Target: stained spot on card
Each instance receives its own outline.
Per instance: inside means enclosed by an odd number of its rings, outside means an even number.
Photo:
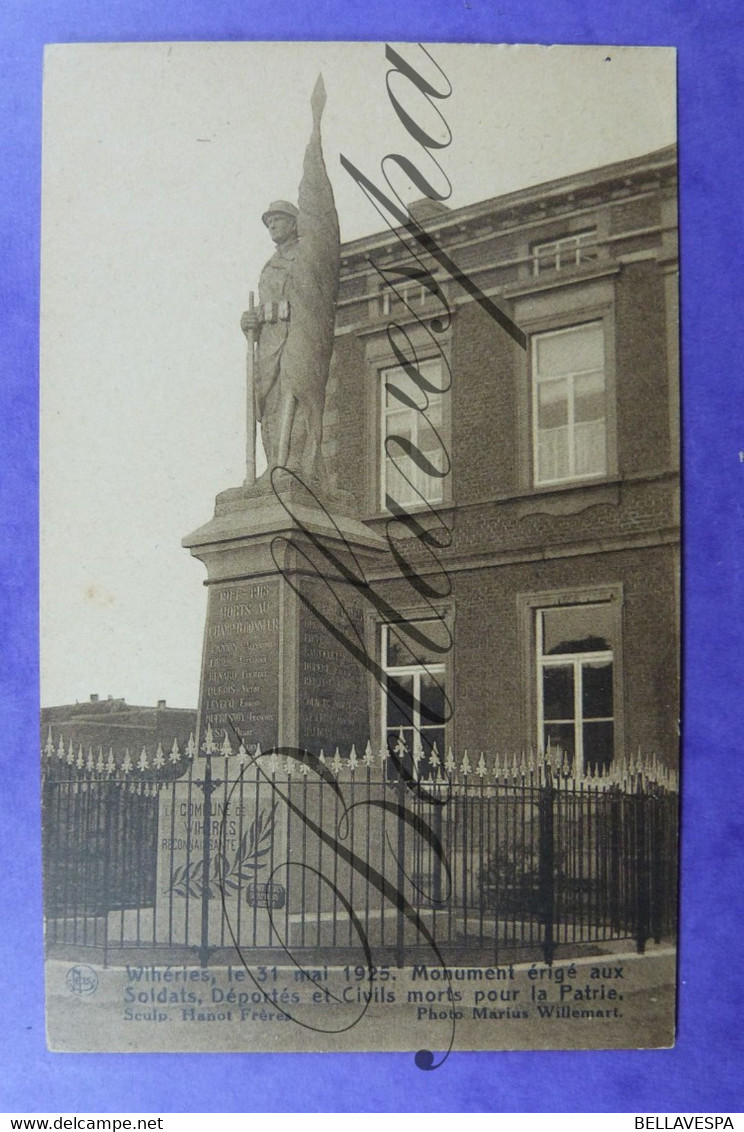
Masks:
[[[114,604],[115,600],[114,595],[102,587],[90,582],[84,589],[84,597],[93,604],[101,607],[105,607]]]

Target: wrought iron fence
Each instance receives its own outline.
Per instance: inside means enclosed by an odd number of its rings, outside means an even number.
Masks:
[[[315,953],[325,962],[373,953],[377,962],[414,960],[427,951],[443,962],[501,962],[505,956],[539,953],[550,962],[558,947],[632,939],[638,949],[675,931],[678,798],[675,775],[652,758],[619,761],[603,776],[575,776],[558,750],[535,756],[425,756],[403,750],[325,755],[233,750],[227,736],[218,748],[210,732],[200,753],[193,744],[131,756],[55,745],[51,731],[43,753],[46,943],[52,952],[97,948],[106,962],[112,949],[197,956],[204,965],[214,954]]]

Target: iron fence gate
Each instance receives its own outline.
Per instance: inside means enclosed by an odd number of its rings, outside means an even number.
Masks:
[[[46,941],[51,952],[96,948],[106,962],[113,948],[195,956],[204,964],[217,953],[316,953],[327,962],[372,949],[378,962],[414,958],[427,949],[445,962],[499,962],[506,955],[538,951],[550,962],[557,947],[631,938],[638,948],[675,932],[678,791],[671,774],[651,761],[626,764],[601,777],[574,778],[555,752],[536,758],[461,759],[413,758],[411,773],[401,778],[389,753],[314,758],[297,752],[261,754],[215,747],[209,736],[203,758],[192,745],[121,760],[46,744],[43,781]]]

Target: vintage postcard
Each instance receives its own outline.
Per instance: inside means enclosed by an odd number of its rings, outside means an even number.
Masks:
[[[355,43],[157,43],[50,46],[45,59],[42,275],[42,785],[48,1045],[58,1051],[409,1050],[422,1068],[437,1067],[449,1051],[665,1047],[674,1044],[678,792],[679,538],[678,280],[675,55],[671,49]]]

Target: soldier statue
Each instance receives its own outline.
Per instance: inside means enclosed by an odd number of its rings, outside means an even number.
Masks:
[[[268,466],[265,476],[270,477],[274,468],[287,468],[303,478],[323,483],[326,479],[321,450],[325,396],[334,337],[335,311],[339,282],[340,242],[335,201],[322,154],[320,124],[326,98],[323,80],[319,76],[311,100],[313,123],[298,194],[298,207],[284,199],[272,202],[261,218],[277,248],[259,276],[259,305],[242,314],[241,327],[249,342],[249,365],[253,378],[253,409],[260,424]],[[256,426],[249,419],[249,430]]]

